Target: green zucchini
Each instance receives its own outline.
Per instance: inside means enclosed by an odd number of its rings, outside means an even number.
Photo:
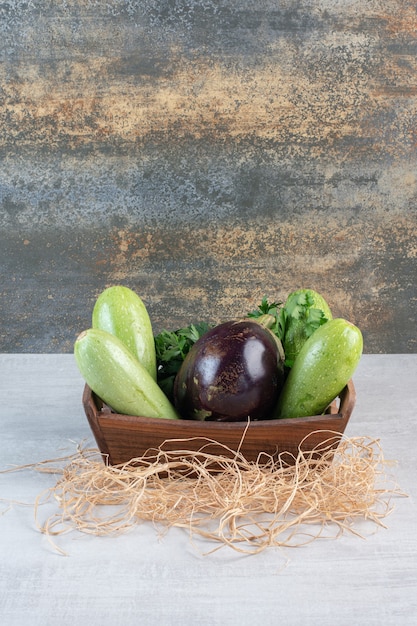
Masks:
[[[77,338],[74,345],[74,356],[81,374],[91,389],[107,404],[118,413],[129,415],[175,419],[180,417],[169,400],[143,365],[137,360],[120,339],[104,330],[91,328],[81,333]]]
[[[292,418],[319,415],[323,413],[327,407],[340,393],[352,376],[361,358],[363,347],[363,340],[361,332],[356,326],[341,318],[334,318],[321,326],[306,340],[297,356],[285,382],[279,398],[274,417],[279,418]]]
[[[107,331],[120,339],[138,360],[148,371],[155,381],[156,379],[157,369],[154,337],[151,322],[146,308],[140,297],[128,287],[117,285],[105,289],[96,300],[92,315],[92,327]]]

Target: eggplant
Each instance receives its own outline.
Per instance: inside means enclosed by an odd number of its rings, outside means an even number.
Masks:
[[[184,419],[227,421],[257,420],[268,418],[276,404],[279,394],[284,382],[284,370],[282,354],[275,338],[270,330],[253,321],[240,320],[224,322],[206,332],[190,349],[179,370],[174,383],[174,400],[177,410]]]

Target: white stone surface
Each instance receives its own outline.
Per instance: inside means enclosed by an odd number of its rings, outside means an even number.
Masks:
[[[240,626],[248,624],[322,626],[409,626],[417,624],[417,450],[417,355],[364,355],[354,378],[357,394],[357,402],[346,432],[348,436],[364,435],[380,439],[386,458],[399,460],[392,472],[409,497],[395,500],[395,509],[385,521],[387,525],[364,539],[348,534],[336,540],[318,540],[305,547],[285,550],[271,549],[255,556],[243,556],[224,548],[210,556],[203,556],[204,545],[194,546],[185,532],[174,528],[161,538],[151,524],[142,524],[126,535],[110,538],[99,538],[75,532],[57,538],[57,544],[69,554],[62,557],[36,528],[32,504],[40,492],[55,483],[56,477],[29,470],[0,474],[0,625],[5,626],[40,626],[175,625]],[[76,444],[82,441],[95,445],[81,405],[83,383],[71,355],[0,354],[0,470],[73,453]]]

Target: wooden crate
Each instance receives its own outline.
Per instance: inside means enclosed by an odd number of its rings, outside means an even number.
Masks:
[[[182,450],[198,451],[204,446],[204,452],[232,457],[238,449],[247,461],[256,461],[261,453],[276,457],[279,453],[288,452],[285,460],[297,455],[300,447],[306,451],[313,449],[332,438],[331,447],[336,448],[345,429],[355,404],[356,395],[353,383],[351,380],[337,399],[331,404],[323,415],[289,419],[253,421],[248,426],[246,422],[207,422],[141,417],[117,414],[111,411],[86,385],[82,399],[85,412],[99,449],[112,466],[127,462],[134,458],[154,456],[156,449],[160,448],[167,451]]]

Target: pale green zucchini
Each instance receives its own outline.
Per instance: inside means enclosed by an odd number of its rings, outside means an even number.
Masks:
[[[274,417],[279,418],[290,418],[320,415],[339,394],[353,375],[361,357],[363,348],[363,340],[361,332],[356,326],[341,318],[334,318],[321,326],[306,340],[297,356],[285,382],[279,398]]]
[[[179,416],[172,404],[146,369],[132,354],[120,339],[104,330],[91,328],[81,333],[76,340],[74,346],[74,353],[75,359],[82,376],[91,389],[107,404],[118,413],[137,416],[177,419]]]
[[[92,315],[92,327],[107,331],[120,339],[145,368],[146,368],[155,381],[157,369],[154,337],[150,318],[142,299],[132,290],[126,286],[117,285],[105,289],[96,300]]]

